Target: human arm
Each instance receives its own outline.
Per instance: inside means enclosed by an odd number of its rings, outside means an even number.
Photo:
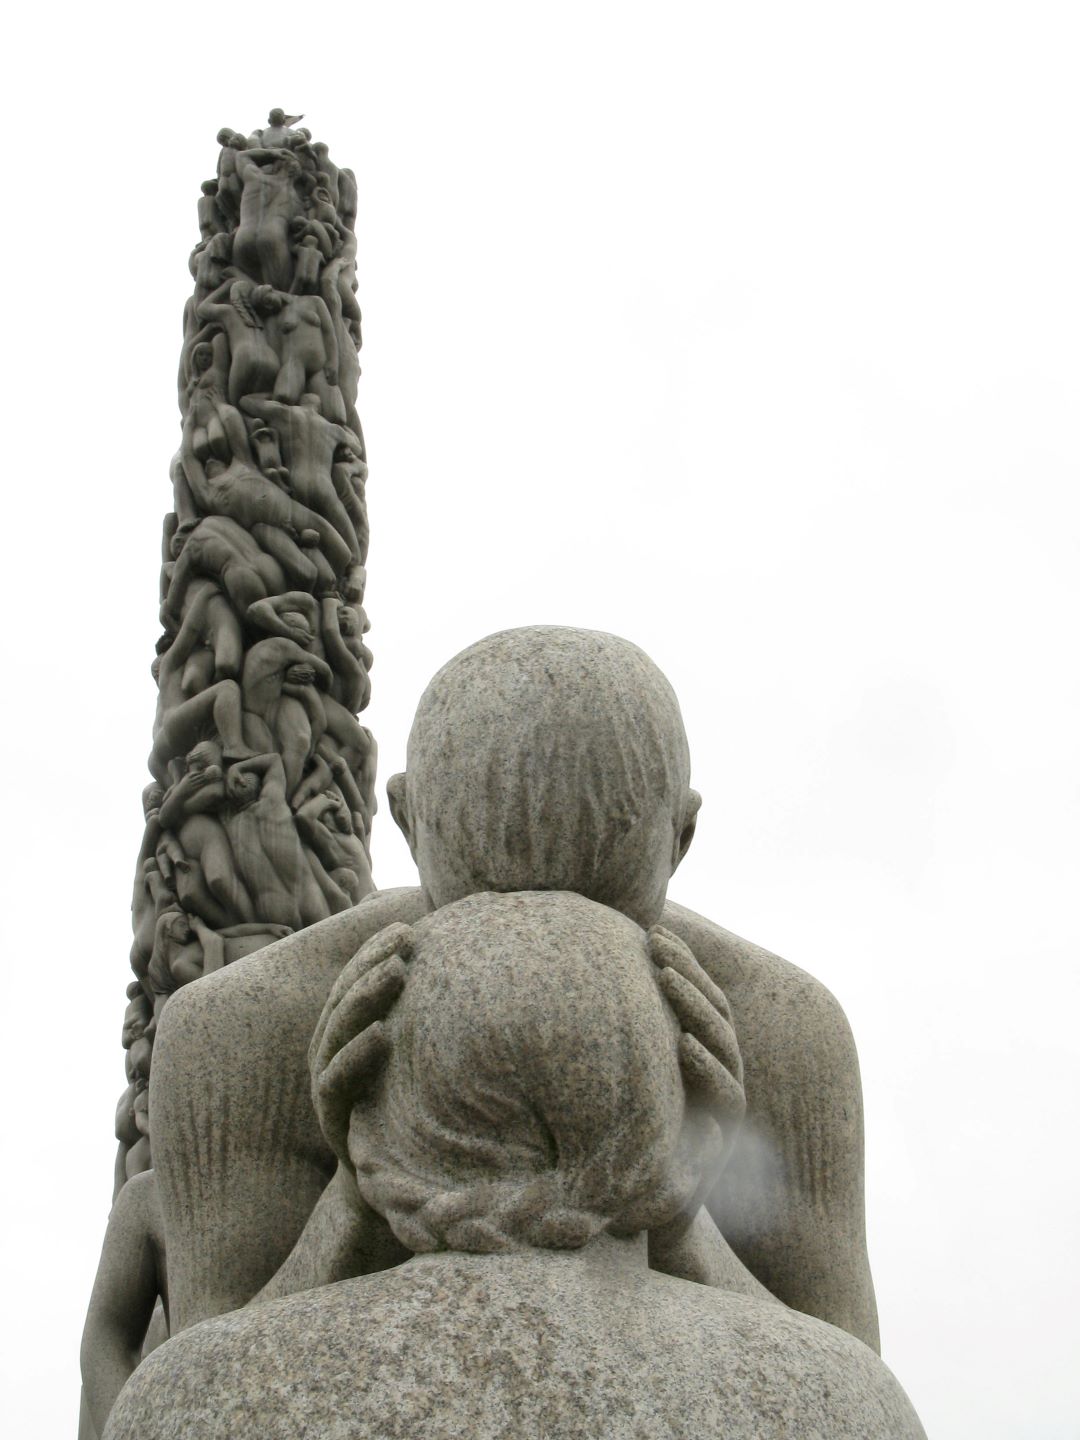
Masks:
[[[322,600],[321,630],[324,648],[329,662],[336,668],[343,687],[341,693],[347,708],[355,712],[363,709],[370,694],[370,681],[366,668],[355,653],[348,646],[340,629],[340,602],[334,597],[327,597]]]
[[[213,930],[196,914],[190,914],[189,923],[201,946],[203,954],[202,974],[208,974],[223,968],[225,961],[225,947],[222,938]]]
[[[247,395],[240,398],[240,407],[245,413],[269,423],[275,420],[288,418],[285,413],[292,408],[269,397]]]
[[[397,1241],[389,1227],[362,1199],[353,1174],[344,1165],[340,1165],[318,1201],[293,1249],[282,1265],[250,1303],[257,1303],[392,1267],[411,1257],[410,1252]]]
[[[240,273],[235,267],[229,266],[222,273],[223,277],[219,285],[196,306],[196,317],[203,322],[213,321],[218,318],[225,319],[232,313],[230,304],[224,302]]]
[[[285,681],[281,689],[287,693],[299,695],[308,684],[317,684],[321,689],[328,690],[334,678],[332,669],[322,660],[308,652],[303,652],[303,657],[291,662],[285,673]],[[291,672],[295,665],[311,673],[311,678],[296,679]]]
[[[292,612],[302,614],[308,622],[311,634],[317,634],[319,627],[319,605],[312,595],[301,591],[290,591],[281,595],[269,597],[253,602],[248,608],[246,615],[248,622],[270,634],[280,636],[301,645],[307,637],[301,629],[288,625],[282,615]]]
[[[161,1222],[154,1171],[148,1170],[131,1178],[121,1190],[111,1212],[87,1314],[81,1345],[81,1369],[89,1410],[96,1429],[100,1433],[119,1392],[140,1361],[142,1347],[158,1296],[163,1290]]]
[[[745,1067],[746,1117],[722,1176],[706,1203],[735,1254],[770,1291],[787,1305],[840,1327],[877,1350],[877,1312],[865,1241],[861,1087],[854,1041],[840,1005],[825,987],[795,966],[682,907],[668,903],[663,916],[664,926],[680,936],[729,999]]]
[[[312,302],[316,307],[319,323],[323,338],[327,360],[325,371],[327,382],[335,386],[338,382],[339,354],[336,331],[328,308],[321,297],[312,297]]]

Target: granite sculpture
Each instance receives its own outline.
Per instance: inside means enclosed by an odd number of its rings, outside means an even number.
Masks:
[[[149,766],[155,782],[144,797],[146,826],[135,882],[133,968],[152,1013],[139,1036],[145,1041],[120,1105],[116,1188],[151,1164],[152,1140],[137,1122],[161,1006],[179,986],[269,942],[354,904],[372,889],[369,859],[375,742],[355,718],[371,694],[363,596],[367,545],[365,444],[355,408],[361,318],[355,295],[355,179],[277,109],[264,128],[246,137],[222,130],[217,177],[204,183],[198,209],[201,238],[189,261],[195,287],[187,306],[178,383],[182,443],[172,466],[175,506],[165,520],[161,597],[162,634],[153,668],[160,689]]]
[[[200,239],[189,260],[195,288],[186,306],[178,385],[182,437],[171,467],[174,505],[164,521],[160,598],[162,632],[152,668],[159,691],[133,896],[132,982],[123,1031],[127,1085],[117,1107],[113,1234],[131,1236],[148,1214],[143,1188],[125,1197],[125,1186],[154,1165],[150,1091],[157,1026],[167,999],[189,983],[312,923],[349,909],[371,891],[370,830],[374,807],[375,740],[355,718],[369,700],[371,654],[365,642],[366,451],[356,407],[361,318],[356,299],[356,179],[278,109],[248,137],[223,130],[216,177],[204,183],[198,205]],[[140,1268],[129,1276],[115,1263],[98,1275],[89,1325],[118,1325],[136,1359],[146,1331]]]
[[[327,1127],[363,1201],[415,1258],[386,1271],[254,1305],[193,1326],[153,1354],[122,1392],[104,1440],[275,1440],[302,1434],[357,1440],[378,1437],[725,1437],[730,1440],[819,1435],[856,1440],[915,1440],[924,1433],[900,1387],[874,1352],[845,1332],[764,1298],[687,1283],[650,1269],[645,1232],[689,1224],[715,1179],[742,1111],[739,1056],[726,1000],[675,936],[658,929],[647,935],[626,916],[572,893],[470,894],[417,921],[377,933],[351,962],[352,985],[332,995],[311,1047],[317,1102],[330,1090],[343,1100],[342,1125]],[[673,981],[693,992],[693,1008],[668,1003]]]
[[[168,1260],[172,1333],[245,1304],[256,1295],[279,1296],[382,1268],[405,1258],[398,1240],[360,1198],[351,1176],[320,1129],[309,1089],[308,1050],[325,1002],[358,984],[353,957],[375,933],[482,890],[568,889],[622,912],[646,929],[660,922],[683,941],[730,1002],[746,1074],[747,1118],[720,1181],[692,1225],[650,1234],[650,1263],[667,1273],[751,1295],[768,1293],[877,1347],[876,1311],[865,1246],[862,1192],[861,1097],[855,1048],[840,1008],[824,988],[799,969],[665,899],[668,881],[692,840],[699,799],[689,786],[689,753],[677,701],[665,678],[638,648],[611,635],[538,626],[491,636],[454,659],[436,676],[420,701],[410,740],[406,773],[389,781],[391,809],[412,845],[421,883],[418,889],[387,891],[177,991],[160,1016],[151,1107],[157,1185]],[[106,1328],[94,1338],[123,1362],[125,1336]],[[321,1108],[333,1135],[333,1093]]]
[[[355,181],[282,110],[248,138],[222,130],[217,178],[203,184],[180,371],[181,437],[164,535],[156,718],[133,907],[133,970],[123,1028],[128,1086],[118,1108],[116,1194],[84,1333],[81,1439],[226,1435],[921,1436],[917,1417],[881,1360],[863,1220],[861,1091],[853,1041],[837,1002],[805,972],[667,900],[668,883],[692,841],[699,807],[678,700],[654,664],[631,643],[593,631],[541,626],[491,635],[448,662],[423,693],[410,735],[406,772],[388,783],[390,807],[417,864],[419,887],[375,894],[368,860],[376,748],[356,717],[371,695],[364,600],[366,454],[356,408]]]

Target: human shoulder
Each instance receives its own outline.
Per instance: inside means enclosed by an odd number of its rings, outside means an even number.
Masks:
[[[684,939],[704,966],[726,990],[765,992],[777,1002],[789,993],[804,1003],[809,1000],[825,1009],[840,1011],[839,1003],[827,988],[809,973],[781,956],[739,936],[706,917],[668,900],[660,923]]]
[[[175,1044],[191,1035],[235,1029],[238,1024],[250,1024],[261,1031],[286,1022],[292,1015],[309,1036],[335,978],[347,961],[377,931],[394,922],[412,923],[428,910],[420,889],[409,887],[376,892],[353,907],[288,936],[178,990],[163,1009],[155,1051],[155,1067]]]
[[[757,1039],[766,1040],[770,1070],[779,1065],[796,1073],[810,1066],[817,1074],[822,1064],[845,1072],[857,1064],[852,1032],[839,1001],[824,984],[792,962],[743,938],[683,906],[667,902],[661,923],[684,940],[708,974],[726,992],[748,1069],[757,1068]]]
[[[791,1433],[828,1435],[836,1440],[925,1440],[923,1429],[903,1389],[875,1351],[844,1330],[775,1301],[708,1288],[666,1276],[651,1276],[658,1332],[677,1338],[691,1335],[694,1348],[708,1356],[711,1386],[726,1397],[725,1435],[760,1437]],[[678,1366],[680,1356],[672,1355],[672,1366]]]

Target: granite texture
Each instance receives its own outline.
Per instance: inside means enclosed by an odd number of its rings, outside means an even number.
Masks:
[[[132,967],[149,1010],[118,1112],[115,1190],[153,1163],[145,1101],[157,1017],[175,990],[265,944],[347,908],[372,890],[368,841],[373,810],[374,742],[354,718],[371,694],[363,596],[367,539],[365,446],[356,409],[360,315],[355,293],[355,179],[277,109],[249,136],[221,130],[216,177],[204,183],[198,205],[199,240],[189,262],[195,289],[185,309],[178,386],[182,436],[171,469],[174,505],[164,524],[160,598],[162,631],[152,669],[159,689],[133,901]]]
[[[159,1017],[152,1113],[159,1203],[167,1245],[172,1333],[243,1305],[257,1294],[281,1296],[395,1265],[410,1253],[358,1193],[339,1134],[333,1144],[321,1133],[309,1087],[308,1050],[329,996],[338,1005],[364,984],[365,948],[387,926],[413,927],[433,908],[473,891],[568,887],[649,926],[659,918],[726,995],[743,1063],[747,1114],[715,1189],[691,1226],[656,1226],[648,1237],[653,1268],[759,1299],[767,1292],[876,1346],[878,1328],[863,1223],[861,1097],[856,1053],[842,1010],[824,987],[791,964],[665,899],[668,881],[692,837],[698,799],[690,789],[686,737],[671,688],[640,650],[615,636],[539,626],[490,637],[454,659],[427,688],[410,741],[406,775],[390,782],[391,807],[417,857],[421,888],[384,892],[178,990]],[[572,867],[564,853],[570,842],[581,850]],[[669,1003],[679,1006],[679,988],[669,979]]]
[[[421,1256],[394,1270],[242,1310],[196,1326],[157,1350],[127,1384],[105,1433],[105,1440],[375,1440],[512,1440],[621,1440],[677,1437],[681,1440],[912,1440],[924,1433],[899,1385],[874,1353],[846,1333],[778,1306],[660,1276],[640,1263],[608,1263],[600,1240],[581,1252]]]
[[[365,643],[366,451],[356,407],[361,317],[355,294],[356,179],[277,109],[252,135],[220,132],[216,176],[202,185],[178,379],[181,442],[171,465],[172,507],[164,521],[159,599],[162,630],[152,667],[158,693],[132,902],[131,982],[123,1033],[127,1085],[117,1105],[114,1197],[155,1163],[149,1093],[160,1016],[176,991],[295,931],[348,909],[373,889],[369,858],[376,753],[373,737],[355,718],[369,700],[371,654]],[[99,1397],[108,1391],[86,1368],[98,1362],[111,1378],[132,1364],[131,1336],[149,1321],[137,1249],[124,1239],[135,1212],[108,1232],[83,1346],[86,1386]],[[99,1424],[104,1420],[100,1399],[89,1406]],[[119,1255],[137,1267],[124,1275]]]
[[[901,1389],[873,1352],[843,1332],[788,1310],[773,1298],[738,1296],[660,1275],[648,1267],[646,1229],[692,1218],[718,1171],[742,1112],[739,1056],[725,999],[676,939],[571,893],[472,895],[410,925],[394,924],[363,947],[349,985],[332,993],[311,1046],[318,1104],[328,1089],[348,1100],[347,1156],[365,1200],[418,1257],[382,1273],[255,1305],[191,1328],[150,1357],[122,1393],[104,1440],[226,1436],[731,1436],[915,1437],[923,1433]]]

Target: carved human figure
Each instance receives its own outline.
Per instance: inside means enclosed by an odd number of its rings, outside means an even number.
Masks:
[[[197,208],[199,228],[202,239],[207,242],[215,235],[228,228],[227,221],[218,201],[218,181],[209,180],[202,183],[200,197]]]
[[[232,267],[232,232],[221,232],[196,246],[189,259],[189,269],[195,282],[193,294],[185,304],[184,315],[185,345],[182,349],[178,393],[182,398],[189,375],[189,346],[194,343],[199,329],[198,307],[201,302],[217,292],[230,274],[236,274]]]
[[[155,1020],[160,1015],[166,1001],[176,990],[200,977],[204,972],[222,968],[223,955],[217,935],[198,916],[190,915],[178,907],[166,911],[160,916],[156,928],[154,949],[148,972],[147,979],[154,1001]]]
[[[261,911],[268,919],[297,930],[331,914],[330,907],[306,859],[287,800],[285,770],[280,755],[268,753],[231,766],[226,773],[226,790],[230,805],[225,814],[225,824],[241,876],[251,893],[258,894]]]
[[[209,459],[204,466],[192,453],[184,456],[184,470],[193,494],[204,512],[233,519],[245,529],[251,530],[258,526],[268,526],[298,533],[313,531],[330,564],[338,574],[355,558],[348,544],[329,521],[308,506],[293,499],[244,459],[235,459],[227,466],[217,459]]]
[[[296,809],[296,824],[301,835],[311,847],[331,878],[357,903],[374,888],[367,849],[355,832],[349,808],[341,795],[333,790],[326,790],[306,801]]]
[[[164,783],[171,781],[169,766],[184,755],[209,732],[215,732],[220,738],[225,756],[230,759],[246,758],[253,753],[244,740],[241,689],[236,681],[224,680],[212,685],[165,713],[155,731],[154,742],[148,761],[148,767],[155,778]]]
[[[217,584],[207,579],[195,579],[187,587],[182,604],[179,629],[163,637],[165,643],[152,668],[158,684],[158,718],[191,696],[205,689],[215,680],[235,678],[239,673],[244,649],[239,620]]]
[[[217,132],[217,141],[221,147],[217,167],[218,197],[220,206],[230,222],[234,223],[239,219],[242,184],[237,171],[236,159],[238,151],[245,149],[247,143],[245,137],[226,127]]]
[[[365,709],[370,697],[371,685],[369,672],[374,657],[363,641],[363,635],[369,627],[365,611],[342,603],[332,596],[321,601],[321,628],[323,649],[334,673],[330,692],[350,713]]]
[[[286,922],[263,920],[237,923],[218,930],[212,929],[196,914],[176,908],[165,912],[159,919],[154,950],[147,978],[153,998],[155,1023],[159,1021],[168,1000],[181,989],[268,944],[288,936],[293,927]]]
[[[351,519],[358,538],[358,551],[361,564],[366,561],[369,541],[369,528],[365,497],[367,466],[361,457],[346,446],[336,451],[331,471],[331,480],[337,494]]]
[[[413,724],[406,775],[390,782],[391,808],[419,864],[420,889],[385,892],[245,962],[242,980],[228,971],[178,993],[162,1017],[156,1045],[153,1123],[178,1328],[242,1304],[269,1281],[304,1228],[339,1227],[338,1269],[304,1268],[302,1239],[294,1267],[313,1285],[371,1269],[379,1239],[339,1175],[330,1186],[334,1159],[313,1140],[313,1113],[304,1103],[308,1042],[327,995],[353,954],[376,930],[477,891],[562,887],[608,904],[646,927],[659,921],[683,939],[731,1003],[747,1069],[748,1114],[777,1162],[763,1176],[759,1150],[741,1153],[739,1140],[712,1202],[730,1246],[703,1212],[686,1236],[651,1236],[651,1262],[672,1274],[754,1293],[758,1277],[782,1299],[876,1345],[876,1316],[863,1230],[860,1086],[854,1047],[840,1008],[824,988],[794,966],[666,900],[667,884],[693,837],[698,798],[690,788],[687,743],[675,696],[653,664],[630,643],[595,632],[539,627],[490,637],[452,660],[427,688]],[[202,1092],[210,1054],[244,1138],[245,1165],[225,1167],[211,1157],[200,1173],[200,1206],[192,1210],[184,1176],[189,1157],[218,1124],[214,1103]],[[256,1090],[281,1118],[269,1133],[245,1107]],[[242,1014],[246,1038],[243,1056],[233,1053],[228,1038]]]
[[[111,1211],[85,1323],[80,1357],[85,1397],[96,1434],[101,1433],[117,1395],[141,1358],[145,1336],[159,1296],[163,1301],[168,1316],[168,1293],[164,1230],[153,1169],[136,1174],[118,1191]]]
[[[360,442],[351,431],[326,419],[321,412],[321,400],[317,394],[303,394],[298,404],[285,404],[262,397],[249,396],[240,403],[243,411],[273,426],[280,439],[289,475],[290,488],[297,499],[329,521],[348,545],[352,562],[360,560],[359,543],[354,525],[334,486],[331,473],[335,454],[341,446],[358,447]]]
[[[363,454],[363,434],[356,408],[349,398],[356,394],[360,372],[358,353],[362,343],[362,316],[355,292],[356,285],[355,274],[356,239],[352,229],[341,227],[342,244],[339,253],[323,265],[319,280],[319,291],[327,307],[339,337],[339,384],[346,402],[346,423],[359,437]]]
[[[144,822],[144,834],[137,859],[131,906],[134,937],[131,952],[132,967],[137,975],[145,974],[153,944],[153,935],[157,912],[163,907],[162,888],[150,876],[157,876],[155,855],[161,832],[159,813],[164,791],[163,786],[155,782],[144,788],[142,795]]]
[[[325,702],[314,690],[314,685],[329,686],[332,679],[331,667],[311,653],[309,649],[284,636],[274,636],[253,645],[245,657],[240,685],[249,732],[262,749],[276,748],[280,754],[286,781],[286,796],[290,799],[326,727]],[[295,633],[303,633],[304,614],[285,612]],[[262,722],[262,726],[252,726],[252,715]]]
[[[287,147],[255,145],[235,152],[236,173],[242,185],[239,220],[233,243],[233,255],[236,263],[244,272],[281,290],[287,290],[292,280],[292,258],[290,250],[290,221],[302,212],[302,202],[295,181],[300,172],[300,164]]]
[[[389,1270],[207,1321],[175,1339],[128,1384],[113,1413],[104,1440],[160,1440],[179,1432],[193,1440],[291,1437],[304,1428],[359,1440],[394,1434],[433,1437],[662,1437],[771,1440],[827,1435],[838,1440],[920,1440],[924,1433],[902,1390],[874,1352],[850,1336],[764,1296],[734,1295],[658,1274],[648,1266],[646,1231],[688,1228],[723,1159],[740,1106],[739,1057],[726,1000],[675,938],[661,931],[651,943],[631,920],[574,894],[471,895],[411,927],[396,926],[371,940],[354,962],[364,996],[333,994],[312,1046],[316,1095],[331,1076],[349,1106],[334,1136],[364,1201],[414,1258]],[[693,992],[695,1025],[688,1034],[667,997],[686,986]],[[254,1397],[245,1415],[234,1402],[240,1385]],[[695,1037],[711,1032],[715,1056]]]
[[[266,322],[273,311],[275,292],[268,286],[255,284],[248,278],[236,278],[235,271],[230,269],[217,289],[196,306],[196,317],[205,324],[221,328],[227,338],[230,357],[228,388],[228,401],[235,406],[243,395],[260,391],[269,391],[274,387],[280,367],[280,355],[268,332]],[[192,343],[199,344],[204,332],[200,331]]]
[[[292,295],[262,287],[253,295],[253,303],[266,318],[267,331],[282,361],[272,388],[275,400],[297,405],[306,392],[317,395],[325,415],[334,423],[344,423],[346,414],[339,383],[339,352],[337,335],[325,302],[318,295]],[[250,384],[244,391],[249,394],[270,387]]]
[[[153,1038],[148,1034],[153,1017],[152,1004],[140,981],[129,982],[127,989],[128,1002],[122,1030],[122,1044],[125,1051],[125,1072],[128,1083],[117,1104],[114,1131],[118,1146],[114,1170],[114,1199],[127,1177],[127,1157],[140,1142],[141,1134],[135,1115],[135,1102],[139,1091],[145,1087],[149,1074]]]
[[[238,412],[227,402],[230,365],[228,341],[224,332],[215,326],[205,327],[192,342],[181,407],[185,412],[183,425],[181,453],[204,461],[213,456],[227,462],[235,456],[250,460],[250,448],[246,429]]]
[[[218,815],[225,802],[221,746],[213,742],[203,742],[186,755],[184,776],[168,790],[161,805],[162,825],[175,835],[179,853],[174,860],[175,886],[182,907],[219,931],[236,924],[255,920],[256,908],[240,877],[225,829]]]
[[[290,148],[307,133],[292,129],[303,116],[289,116],[281,107],[275,107],[269,111],[267,126],[249,136],[250,143],[259,145],[265,148]]]
[[[246,617],[248,624],[268,634],[285,637],[300,645],[321,659],[325,658],[320,632],[321,607],[310,593],[294,590],[275,596],[269,596],[249,607]]]
[[[181,524],[172,537],[171,552],[174,558],[163,603],[163,619],[179,623],[188,586],[194,577],[202,576],[218,582],[238,612],[243,614],[254,601],[286,589],[284,570],[239,523],[224,516],[211,515],[200,520]]]

